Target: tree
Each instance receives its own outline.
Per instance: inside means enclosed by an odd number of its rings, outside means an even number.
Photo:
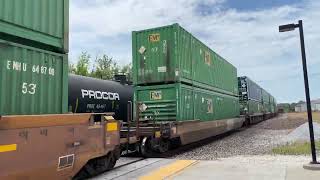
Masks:
[[[112,79],[113,77],[113,69],[114,63],[112,58],[104,54],[102,57],[96,56],[95,62],[95,66],[93,70],[91,75],[94,77],[102,79]]]
[[[113,75],[119,74],[121,68],[114,60],[112,68]]]
[[[74,64],[70,62],[69,64],[69,68],[68,69],[69,73],[76,74],[76,69],[75,64]]]
[[[124,75],[128,75],[127,76],[128,81],[132,81],[132,64],[130,63],[128,64],[123,66],[121,70],[121,73],[126,74]]]
[[[116,61],[111,57],[105,54],[101,56],[97,55],[92,65],[92,68],[89,68],[89,67],[91,60],[91,56],[85,51],[80,53],[81,54],[78,59],[77,63],[75,64],[70,63],[69,66],[69,73],[71,73],[84,76],[90,76],[96,78],[107,80],[109,80],[113,79],[114,75],[119,74],[119,73],[127,75],[127,79],[132,82],[132,64],[130,63],[122,66],[118,65]]]
[[[91,56],[86,52],[82,52],[78,59],[78,61],[75,68],[75,74],[85,76],[89,76],[89,68],[90,60]],[[69,66],[70,68],[70,65]]]

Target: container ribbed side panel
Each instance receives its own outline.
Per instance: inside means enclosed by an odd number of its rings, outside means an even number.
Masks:
[[[144,118],[152,119],[154,118],[158,121],[170,121],[168,120],[185,121],[194,120],[209,121],[223,119],[234,118],[239,116],[239,101],[238,97],[223,94],[212,91],[202,89],[180,83],[174,83],[176,84],[171,84],[147,86],[141,86],[135,87],[135,102],[139,102],[144,103],[147,107],[146,111],[141,113],[139,119],[146,119]]]
[[[138,31],[133,32],[132,42],[134,85],[146,85],[172,83],[182,83],[199,87],[231,95],[238,95],[237,80],[237,69],[223,58],[183,28],[177,24],[173,24],[173,25]]]
[[[40,43],[58,48],[64,52],[68,52],[68,28],[69,0],[0,0],[0,32],[9,35],[8,40],[15,40],[15,37],[22,38],[18,43],[24,44],[28,43],[32,45],[38,43]],[[33,41],[31,43],[26,41]]]
[[[41,50],[4,41],[0,41],[0,78],[1,82],[0,95],[0,115],[40,114],[54,114],[67,112],[67,100],[68,86],[67,82],[68,74],[68,66],[67,55],[59,54]]]
[[[167,26],[160,31],[152,29],[141,32],[133,32],[133,56],[135,60],[133,61],[134,75],[134,81],[140,84],[144,84],[162,82],[169,82],[175,81],[175,75],[174,73],[176,65],[174,59],[175,52],[173,47],[175,43],[173,35],[173,26]]]

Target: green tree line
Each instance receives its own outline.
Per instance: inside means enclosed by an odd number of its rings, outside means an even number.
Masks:
[[[120,65],[111,57],[105,54],[101,55],[97,55],[94,59],[88,52],[81,52],[81,53],[76,62],[77,63],[69,63],[69,73],[85,76],[97,78],[106,80],[110,80],[113,79],[114,75],[119,74],[123,74],[127,75],[128,80],[132,81],[132,67],[131,63],[124,65]]]

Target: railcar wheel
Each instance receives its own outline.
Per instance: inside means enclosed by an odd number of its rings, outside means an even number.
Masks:
[[[116,163],[116,158],[114,154],[110,154],[110,160],[108,165],[107,166],[107,170],[109,170],[113,169]]]
[[[159,143],[159,152],[162,153],[167,152],[169,150],[170,142],[170,141],[165,139],[161,139]]]
[[[77,179],[85,179],[93,176],[97,174],[97,171],[92,167],[91,163],[89,163],[85,165],[84,168],[80,173]]]
[[[100,164],[98,165],[100,165],[99,172],[103,172],[107,170],[109,170],[109,164],[111,163],[111,159],[112,153],[109,153],[108,155],[104,157],[100,160]]]
[[[148,137],[144,137],[140,145],[139,150],[139,151],[143,157],[151,157],[152,155],[152,151],[150,145],[150,139]]]

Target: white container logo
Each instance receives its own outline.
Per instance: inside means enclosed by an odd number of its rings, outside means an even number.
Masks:
[[[113,100],[120,100],[120,97],[118,93],[109,92],[105,92],[89,90],[81,89],[82,97],[83,98],[87,97],[91,99],[92,97],[92,99],[96,99]]]

